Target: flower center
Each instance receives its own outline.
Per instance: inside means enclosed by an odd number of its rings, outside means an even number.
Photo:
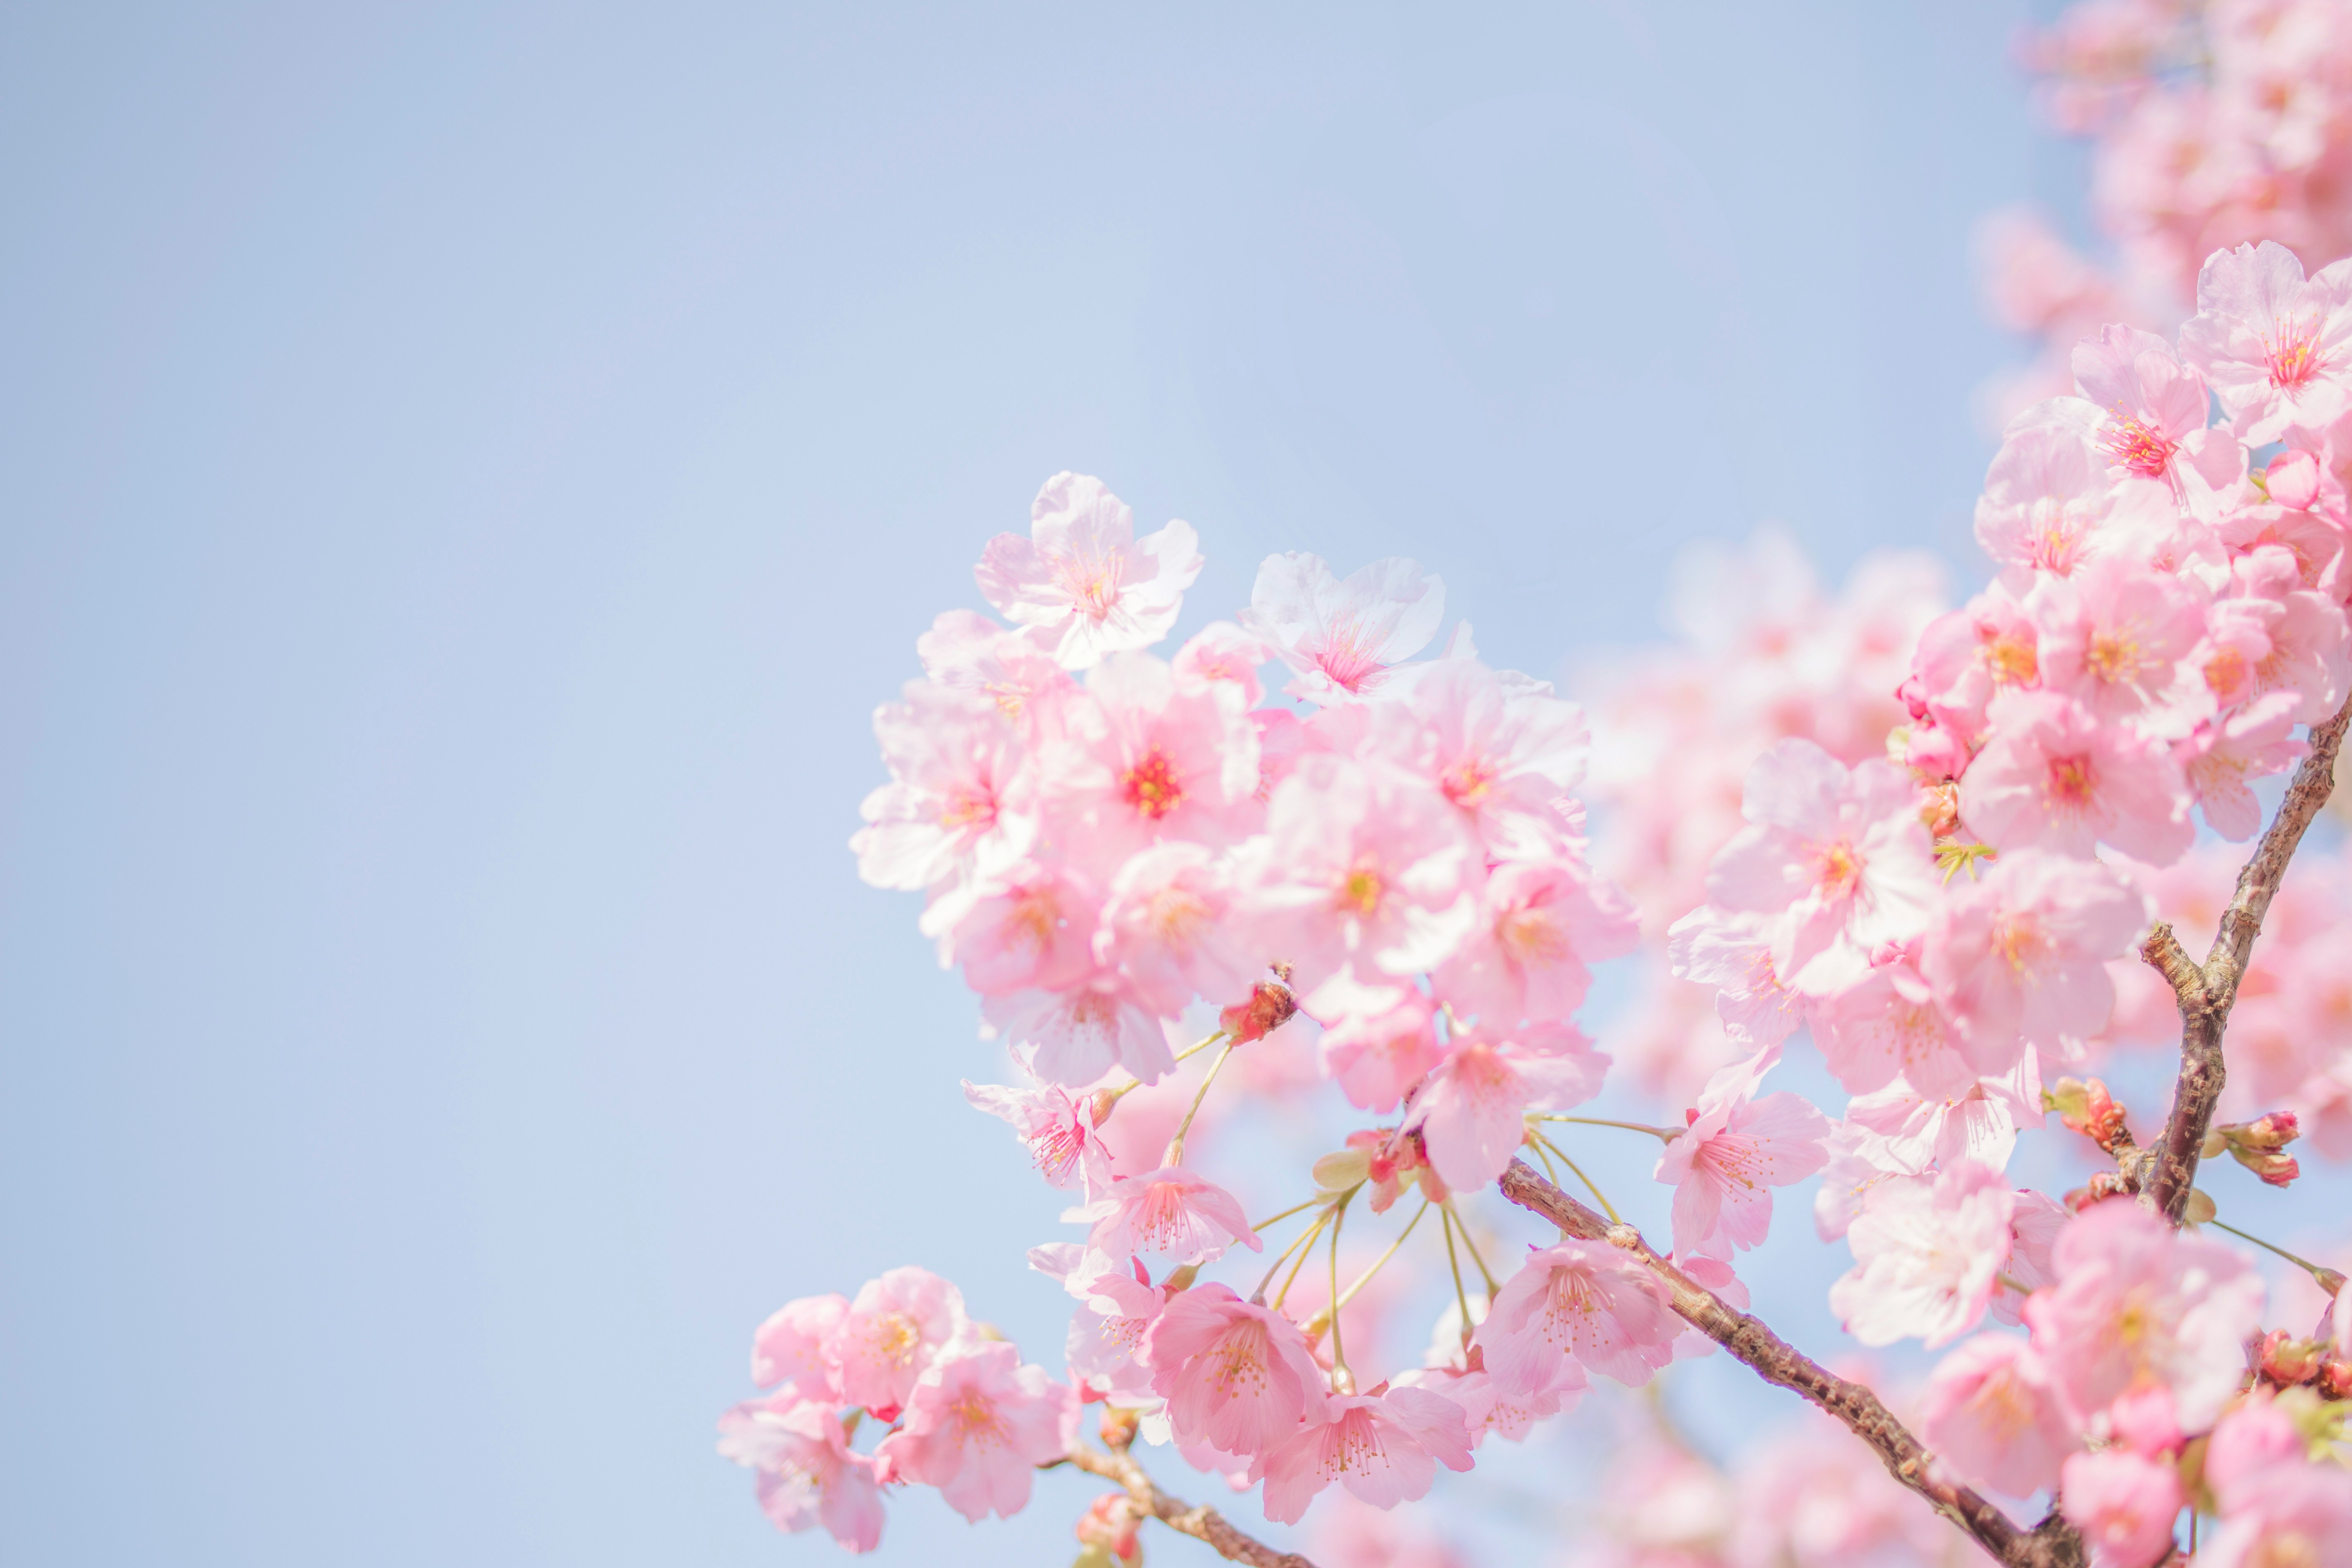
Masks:
[[[1156,746],[1124,776],[1123,799],[1143,816],[1155,822],[1165,817],[1183,802],[1186,793],[1174,767],[1163,751]]]
[[[1496,922],[1496,942],[1509,956],[1523,965],[1530,966],[1557,964],[1570,955],[1571,946],[1559,922],[1548,910],[1522,909],[1506,912]]]
[[[1847,842],[1841,840],[1818,848],[1815,873],[1817,889],[1826,898],[1836,900],[1850,898],[1858,889],[1864,864]]]
[[[2012,632],[1996,637],[1984,647],[1983,656],[1992,678],[1999,685],[2030,686],[2038,680],[2038,658],[2035,643],[2025,636]]]
[[[1490,794],[1499,774],[1484,758],[1473,758],[1457,763],[1444,772],[1439,781],[1442,791],[1456,806],[1474,809]]]
[[[1316,663],[1338,685],[1351,692],[1360,692],[1370,679],[1382,668],[1360,624],[1352,620],[1338,623],[1330,628],[1320,649],[1315,655]]]
[[[1378,912],[1385,895],[1385,881],[1376,868],[1360,864],[1349,870],[1341,880],[1334,897],[1334,906],[1338,911],[1368,919]]]
[[[2101,432],[2099,445],[2113,463],[2147,478],[2160,477],[2166,470],[2178,445],[2135,417],[2117,412]]]
[[[2022,978],[2035,969],[2053,946],[2032,912],[2012,911],[2001,914],[1992,922],[1991,950],[2009,963],[2013,972]]]
[[[1056,587],[1081,615],[1097,623],[1107,618],[1119,596],[1120,563],[1117,557],[1103,558],[1084,554],[1062,556],[1055,563]]]
[[[2070,813],[2079,814],[2090,805],[2096,788],[2096,774],[2088,755],[2051,758],[2048,766],[2047,795],[2053,805]]]
[[[2272,385],[2281,389],[2296,389],[2307,384],[2324,368],[2326,356],[2319,352],[2318,342],[2320,321],[2316,316],[2281,323],[2281,333],[2275,341],[2264,340],[2265,358]]]
[[[2136,639],[2123,630],[2099,632],[2091,638],[2084,662],[2098,680],[2107,683],[2119,681],[2137,670],[2140,663],[2140,652]]]
[[[968,1390],[950,1407],[948,1413],[961,1444],[967,1447],[996,1447],[1006,1441],[1009,1435],[993,1402],[977,1390]]]

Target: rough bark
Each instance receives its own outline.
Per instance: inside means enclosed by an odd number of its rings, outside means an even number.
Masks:
[[[1297,1553],[1279,1552],[1240,1531],[1211,1507],[1191,1505],[1161,1490],[1134,1458],[1123,1450],[1106,1452],[1074,1445],[1066,1458],[1073,1466],[1122,1486],[1137,1507],[1181,1533],[1203,1542],[1227,1560],[1258,1568],[1317,1568],[1309,1559]]]
[[[2016,1568],[2083,1568],[2086,1556],[2079,1534],[2054,1514],[2033,1530],[2021,1529],[1985,1498],[1937,1473],[1930,1454],[1870,1389],[1833,1375],[1780,1339],[1758,1319],[1734,1310],[1649,1247],[1632,1226],[1612,1224],[1567,1194],[1516,1158],[1499,1181],[1504,1196],[1551,1221],[1568,1234],[1612,1245],[1640,1259],[1664,1284],[1675,1313],[1767,1380],[1797,1392],[1847,1426],[1877,1454],[1897,1481],[1924,1498],[1995,1558]]]

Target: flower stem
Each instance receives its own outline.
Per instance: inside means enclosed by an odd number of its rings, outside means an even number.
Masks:
[[[1464,1246],[1468,1251],[1486,1287],[1486,1291],[1490,1301],[1498,1289],[1496,1279],[1486,1265],[1471,1236],[1466,1223],[1455,1209],[1454,1215]],[[1453,1200],[1451,1196],[1445,1201],[1450,1211],[1453,1207]]]
[[[1193,1121],[1223,1065],[1233,1053],[1236,1043],[1229,1042],[1215,1059],[1204,1076],[1195,1097],[1175,1133],[1163,1158],[1164,1166],[1181,1165],[1185,1140]],[[1223,1030],[1184,1053],[1189,1056],[1223,1037]]]
[[[2325,1287],[2328,1279],[2334,1279],[2340,1285],[2343,1277],[2339,1272],[2314,1263],[2265,1240],[2215,1219],[2204,1222],[2271,1252],[2298,1266],[2313,1275]]]
[[[1254,1231],[1261,1231],[1307,1209],[1330,1201],[1328,1194],[1318,1194],[1307,1200],[1255,1223],[1252,1227]]]
[[[1538,1133],[1538,1141],[1559,1158],[1598,1200],[1612,1223],[1622,1223],[1622,1219],[1610,1202],[1590,1177],[1562,1151]]]
[[[1173,1057],[1171,1065],[1180,1065],[1204,1050],[1223,1037],[1225,1031],[1221,1029],[1202,1040],[1179,1052]],[[1145,1086],[1140,1079],[1132,1080],[1108,1092],[1113,1102],[1135,1089]]]
[[[1329,1247],[1330,1323],[1332,1341],[1334,1383],[1344,1392],[1353,1392],[1353,1378],[1346,1362],[1342,1342],[1338,1251],[1346,1210],[1353,1195],[1352,1192],[1335,1206]]]
[[[1329,1217],[1328,1213],[1318,1216],[1315,1224],[1289,1243],[1273,1258],[1265,1274],[1251,1296],[1254,1302],[1263,1302],[1265,1290],[1283,1264],[1303,1247],[1309,1247]]]
[[[1331,1212],[1326,1212],[1306,1234],[1290,1272],[1272,1303],[1273,1307],[1277,1312],[1302,1268],[1307,1258],[1311,1252],[1313,1244],[1331,1217]]]
[[[1643,1132],[1658,1138],[1664,1142],[1669,1142],[1683,1134],[1684,1129],[1654,1126],[1626,1121],[1551,1113],[1530,1116],[1529,1121],[1562,1122],[1615,1128]]]
[[[1338,1304],[1342,1307],[1351,1300],[1380,1269],[1396,1254],[1431,1205],[1424,1199],[1420,1208],[1391,1245],[1338,1299]]]
[[[1461,1318],[1461,1338],[1465,1349],[1470,1340],[1474,1325],[1466,1300],[1466,1292],[1459,1267],[1454,1238],[1454,1225],[1450,1207],[1440,1206],[1441,1219],[1448,1259],[1457,1297]]]

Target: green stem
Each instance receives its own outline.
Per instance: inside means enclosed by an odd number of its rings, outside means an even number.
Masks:
[[[1261,1232],[1268,1227],[1305,1210],[1329,1202],[1328,1194],[1319,1194],[1315,1196],[1255,1224],[1252,1230]]]
[[[1546,1113],[1529,1117],[1529,1121],[1563,1122],[1620,1129],[1639,1131],[1659,1138],[1664,1142],[1670,1142],[1684,1133],[1684,1129],[1654,1126],[1612,1120],[1589,1118],[1560,1114]]]
[[[1342,1384],[1341,1392],[1353,1392],[1353,1380],[1345,1360],[1341,1331],[1341,1302],[1339,1295],[1338,1254],[1344,1215],[1352,1194],[1347,1198],[1342,1198],[1335,1209],[1329,1246],[1329,1279],[1334,1383]]]
[[[1396,1253],[1431,1205],[1424,1198],[1423,1204],[1391,1244],[1338,1299],[1338,1305],[1343,1307],[1353,1299],[1370,1280]]]
[[[1288,1260],[1302,1246],[1310,1246],[1328,1219],[1328,1214],[1318,1217],[1316,1223],[1287,1245],[1273,1258],[1265,1274],[1250,1299],[1255,1302],[1263,1302],[1265,1289],[1285,1261]]]
[[[1274,1310],[1279,1311],[1289,1289],[1295,1282],[1307,1256],[1311,1253],[1313,1242],[1329,1221],[1331,1215],[1328,1214],[1318,1218],[1303,1238],[1305,1244],[1299,1248],[1297,1258],[1272,1304]]]
[[[1612,1223],[1622,1223],[1620,1216],[1609,1201],[1589,1176],[1562,1151],[1537,1133],[1538,1141],[1558,1156],[1598,1200]]]
[[[1449,1265],[1457,1296],[1461,1317],[1461,1339],[1466,1350],[1474,1327],[1466,1299],[1466,1292],[1459,1268],[1454,1239],[1454,1226],[1450,1208],[1441,1206],[1440,1212]]]
[[[1191,1126],[1223,1067],[1235,1048],[1235,1043],[1229,1042],[1205,1074],[1195,1097],[1175,1133],[1163,1158],[1163,1166],[1176,1166],[1181,1163],[1184,1143]],[[1221,1031],[1194,1049],[1203,1048],[1223,1035]]]
[[[2323,1276],[2336,1277],[2336,1271],[2325,1268],[2265,1240],[2223,1223],[2215,1218],[2204,1222],[2267,1250],[2298,1266],[2313,1275],[2315,1279],[2321,1279]]]
[[[1497,1282],[1484,1262],[1466,1225],[1456,1209],[1454,1213],[1456,1226],[1460,1233],[1463,1245],[1469,1253],[1486,1287],[1486,1292],[1490,1302],[1498,1289]],[[1447,1200],[1447,1206],[1452,1210],[1453,1199],[1450,1195]]]

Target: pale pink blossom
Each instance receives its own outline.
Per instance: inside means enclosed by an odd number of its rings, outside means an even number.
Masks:
[[[1136,1259],[1129,1258],[1125,1267],[1113,1266],[1076,1243],[1052,1243],[1029,1249],[1029,1267],[1062,1282],[1065,1290],[1080,1300],[1065,1343],[1069,1372],[1083,1384],[1082,1399],[1112,1394],[1139,1405],[1153,1402],[1149,1369],[1139,1359],[1144,1337],[1164,1305],[1162,1293]]]
[[[1168,1301],[1146,1336],[1144,1353],[1154,1391],[1167,1399],[1170,1417],[1179,1436],[1235,1457],[1255,1458],[1291,1435],[1302,1421],[1320,1420],[1328,1404],[1327,1389],[1306,1338],[1293,1322],[1266,1308],[1244,1301],[1223,1284],[1203,1284],[1178,1293]]]
[[[1264,813],[1257,797],[1257,735],[1231,688],[1179,681],[1170,665],[1147,653],[1111,656],[1088,673],[1083,699],[1067,706],[1061,741],[1043,750],[1039,765],[1040,798],[1051,826],[1080,839],[1090,864],[1107,864],[1158,840],[1185,839],[1213,846],[1227,844],[1255,830]]]
[[[2244,1364],[2242,1344],[2256,1327],[2264,1292],[2261,1279],[2238,1253],[2213,1242],[2176,1233],[2159,1218],[2125,1199],[2106,1201],[2084,1209],[2060,1235],[2053,1253],[2057,1282],[2030,1298],[2024,1310],[2035,1344],[2074,1418],[2086,1425],[2119,1394],[2154,1384],[2170,1389],[2184,1429],[2208,1428],[2238,1385]]]
[[[1287,689],[1294,695],[1326,704],[1375,692],[1387,681],[1390,669],[1421,651],[1435,636],[1444,616],[1444,584],[1407,559],[1379,560],[1341,582],[1320,557],[1297,552],[1269,556],[1259,568],[1249,607],[1238,616],[1242,627],[1257,637],[1297,675]]]
[[[839,1413],[828,1405],[804,1400],[791,1393],[737,1405],[719,1418],[719,1455],[755,1471],[758,1501],[777,1529],[793,1533],[822,1525],[843,1546],[856,1553],[872,1551],[879,1542],[884,1510],[872,1459],[849,1450]]]
[[[1384,1006],[1349,1013],[1323,1033],[1319,1047],[1325,1071],[1338,1081],[1349,1102],[1378,1113],[1394,1110],[1402,1096],[1444,1058],[1434,1028],[1435,1005],[1423,991],[1399,986],[1386,994],[1391,998]]]
[[[2084,564],[2068,578],[2045,578],[2027,595],[2027,607],[2039,626],[2038,651],[2041,685],[2045,690],[2073,697],[2096,721],[2109,725],[2129,721],[2145,735],[2177,738],[2212,710],[2213,694],[2189,659],[2206,635],[2204,595],[2175,574],[2153,570],[2126,556],[2107,556]]]
[[[1589,1099],[1599,1090],[1609,1062],[1580,1032],[1567,1025],[1539,1025],[1480,1033],[1454,1040],[1415,1095],[1403,1128],[1422,1132],[1431,1163],[1449,1187],[1470,1192],[1498,1178],[1524,1140],[1524,1114],[1530,1110],[1564,1110]]]
[[[1975,531],[1979,542],[1996,562],[2064,575],[2091,558],[2131,548],[2137,542],[2170,530],[2175,503],[2168,485],[2128,473],[2116,477],[2103,454],[2074,426],[2038,420],[2031,409],[2008,429],[1976,508]]]
[[[1984,1333],[1965,1342],[1945,1356],[1929,1377],[1920,1398],[1921,1434],[1941,1462],[1969,1481],[2014,1498],[2056,1486],[2062,1462],[2080,1443],[2036,1354],[2023,1339]]]
[[[1996,697],[1989,710],[1989,742],[1960,780],[1959,811],[1969,828],[2005,852],[2034,846],[2087,858],[2099,842],[2159,866],[2178,858],[2193,840],[2192,798],[2169,750],[2118,726],[2102,722],[2080,703],[2055,692],[2017,692]]]
[[[1154,845],[1129,857],[1112,879],[1094,941],[1097,960],[1120,969],[1138,996],[1163,1016],[1176,1017],[1195,996],[1225,1005],[1246,996],[1272,957],[1251,944],[1228,861],[1202,843],[1175,839]]]
[[[1026,1505],[1035,1467],[1063,1458],[1076,1436],[1077,1406],[1071,1389],[1050,1379],[1039,1366],[1020,1364],[1019,1352],[1008,1342],[962,1342],[940,1358],[913,1390],[898,1428],[879,1444],[875,1459],[889,1479],[935,1486],[950,1506],[973,1522],[992,1512],[1008,1518]]]
[[[2207,428],[2209,396],[2200,376],[2179,362],[2170,343],[2158,335],[2113,323],[2074,347],[2071,363],[2081,395],[2099,410],[2095,442],[2113,464],[2150,479],[2167,475],[2181,445]]]
[[[1027,1048],[1029,1068],[1044,1081],[1075,1088],[1093,1084],[1118,1067],[1147,1084],[1157,1082],[1174,1067],[1173,1052],[1157,1015],[1140,1003],[1124,978],[1112,971],[1097,970],[1062,990],[1024,990],[982,997],[982,1011],[989,1028],[1015,1048]]]
[[[1539,1421],[1574,1408],[1589,1386],[1580,1364],[1569,1361],[1558,1381],[1534,1393],[1507,1393],[1485,1371],[1464,1371],[1453,1366],[1416,1369],[1397,1376],[1395,1385],[1421,1387],[1442,1395],[1463,1409],[1472,1447],[1479,1447],[1489,1434],[1512,1442],[1521,1442]],[[1456,1338],[1452,1350],[1458,1359],[1461,1345]],[[1458,1307],[1453,1315],[1458,1323]]]
[[[1865,762],[1851,770],[1809,741],[1790,739],[1769,751],[1748,770],[1742,809],[1748,825],[1716,858],[1708,870],[1708,900],[1717,907],[1774,917],[1772,962],[1786,985],[1810,994],[1827,994],[1863,977],[1876,947],[1914,938],[1924,930],[1939,885],[1930,839],[1919,818],[1916,786],[1885,762]]]
[[[2306,279],[2303,263],[2286,247],[2266,240],[2215,253],[2205,261],[2197,281],[2198,314],[2179,330],[2182,357],[2203,374],[2243,441],[2255,446],[2276,439],[2291,428],[2322,427],[2352,408],[2352,266],[2332,264]]]
[[[1131,510],[1096,478],[1063,472],[1047,480],[1034,501],[1030,538],[1006,532],[991,540],[974,573],[983,597],[1069,669],[1087,668],[1111,653],[1143,648],[1165,637],[1177,618],[1183,594],[1204,566],[1192,527],[1179,521],[1139,541],[1134,536]]]
[[[755,1332],[751,1359],[752,1381],[757,1387],[769,1388],[783,1384],[804,1398],[818,1400],[839,1398],[838,1374],[827,1356],[827,1343],[850,1308],[848,1300],[836,1293],[791,1300],[763,1321]]]
[[[1574,858],[1550,857],[1496,866],[1480,892],[1476,918],[1456,952],[1434,978],[1439,995],[1460,1013],[1500,1027],[1520,1020],[1565,1020],[1581,1005],[1591,979],[1586,962],[1617,957],[1632,950],[1639,936],[1631,909],[1622,895]]]
[[[945,1346],[967,1332],[969,1325],[961,1295],[955,1286],[921,1268],[904,1267],[887,1271],[863,1286],[825,1343],[824,1354],[838,1369],[838,1385],[845,1403],[864,1407],[882,1420],[894,1419],[916,1384]]]
[[[1089,1224],[1088,1252],[1103,1259],[1123,1260],[1138,1253],[1155,1254],[1179,1265],[1212,1262],[1235,1243],[1261,1252],[1264,1245],[1250,1228],[1239,1202],[1222,1187],[1180,1167],[1165,1167],[1138,1175],[1118,1179],[1104,1196],[1064,1215],[1065,1221]]]
[[[2124,1447],[2073,1454],[2063,1462],[2058,1506],[2065,1517],[2082,1534],[2093,1568],[2151,1568],[2172,1549],[2174,1521],[2187,1500],[2176,1466],[2167,1461],[2152,1460]]]
[[[1565,1237],[1554,1247],[1532,1249],[1519,1269],[1505,1282],[1474,1337],[1488,1373],[1505,1394],[1533,1394],[1580,1378],[1570,1363],[1629,1385],[1639,1385],[1671,1360],[1682,1321],[1673,1314],[1664,1288],[1643,1265],[1603,1243]]]
[[[1443,796],[1425,783],[1385,766],[1320,753],[1307,755],[1273,795],[1265,836],[1254,841],[1239,877],[1261,925],[1261,942],[1296,966],[1297,986],[1304,994],[1347,969],[1368,980],[1414,974],[1434,967],[1452,955],[1476,920],[1469,841]],[[1326,1016],[1309,998],[1308,1011]]]
[[[917,652],[929,679],[941,687],[987,700],[1026,739],[1049,732],[1061,701],[1076,689],[1071,677],[1050,654],[1020,632],[1010,631],[974,611],[957,609],[941,612],[929,630],[917,638]]]
[[[2232,561],[2231,588],[2211,608],[2214,644],[2201,672],[2219,701],[2229,705],[2284,691],[2294,695],[2294,718],[2307,723],[2324,722],[2339,706],[2352,675],[2352,637],[2344,608],[2329,595],[2305,588],[2294,553],[2282,545],[2263,543]]]
[[[2303,1463],[2282,1468],[2254,1500],[2240,1510],[2228,1510],[2197,1556],[2200,1568],[2352,1568],[2352,1473],[2335,1464]]]
[[[1230,621],[1218,621],[1202,629],[1186,642],[1171,660],[1178,679],[1192,684],[1230,687],[1244,710],[1255,708],[1265,694],[1256,671],[1275,656],[1259,637]]]
[[[954,878],[994,878],[1021,864],[1035,845],[1038,826],[1027,756],[1010,721],[983,701],[924,682],[909,682],[904,701],[877,710],[874,725],[893,779],[868,795],[860,808],[866,826],[851,837],[861,877],[869,885],[909,890],[930,889]]]
[[[1919,967],[1941,1007],[1972,1043],[1970,1056],[1983,1061],[2018,1037],[2042,1045],[2090,1037],[2105,1026],[2116,994],[2105,963],[2128,952],[2152,919],[2147,900],[2117,874],[2095,862],[2023,848],[2000,855],[1973,885],[1954,887],[1923,942]]]
[[[2041,683],[2039,625],[2005,584],[1999,579],[1964,606],[1935,620],[1920,635],[1911,679],[1906,686],[1915,718],[1930,719],[1966,744],[1973,744],[1983,731],[1989,703],[2001,690],[2037,689]]]
[[[1555,803],[1583,781],[1590,750],[1589,730],[1581,708],[1550,695],[1549,687],[1529,687],[1524,678],[1494,671],[1473,658],[1451,658],[1438,661],[1412,682],[1399,703],[1382,706],[1374,716],[1374,737],[1386,753],[1434,784],[1496,858],[1525,858],[1550,853],[1564,825]]]
[[[1726,1035],[1753,1050],[1778,1046],[1807,1021],[1815,1005],[1784,983],[1773,955],[1774,936],[1780,922],[1769,916],[1750,912],[1731,912],[1706,904],[1676,921],[1668,930],[1668,959],[1675,977],[1716,989],[1716,1011]]]
[[[1075,1101],[1061,1086],[1048,1082],[1031,1089],[961,1081],[968,1103],[1009,1123],[1048,1183],[1060,1189],[1082,1183],[1089,1197],[1108,1188],[1113,1178],[1111,1156],[1097,1136],[1086,1106]]]
[[[1881,1346],[1915,1336],[1931,1350],[1948,1343],[1977,1326],[1993,1297],[2011,1248],[2011,1221],[2017,1201],[1999,1171],[1964,1158],[1932,1178],[1912,1178],[1885,1184],[1873,1193],[1847,1232],[1856,1266],[1831,1286],[1829,1300],[1848,1331],[1865,1345]]]
[[[1874,1193],[1889,1183],[1923,1173],[1930,1162],[1912,1158],[1882,1135],[1850,1120],[1834,1124],[1827,1144],[1830,1155],[1816,1194],[1814,1211],[1816,1233],[1823,1243],[1844,1237]]]
[[[2247,781],[2286,771],[2308,752],[2305,742],[2291,737],[2298,700],[2292,693],[2278,692],[2259,700],[2228,718],[2208,722],[2175,748],[2188,783],[2213,831],[2233,844],[2250,840],[2263,824],[2262,807]]]
[[[1899,1077],[1882,1089],[1852,1099],[1846,1115],[1852,1125],[1874,1135],[1886,1157],[1909,1172],[1967,1158],[1998,1169],[2006,1167],[2021,1128],[2043,1124],[2037,1052],[2027,1047],[2008,1072],[1979,1077],[1963,1088],[1924,1093]]]
[[[1740,1063],[1718,1071],[1689,1114],[1687,1129],[1667,1144],[1654,1171],[1656,1180],[1675,1186],[1671,1220],[1676,1253],[1700,1252],[1728,1259],[1734,1249],[1758,1247],[1769,1230],[1772,1187],[1790,1184],[1820,1171],[1828,1161],[1829,1121],[1801,1096],[1786,1091],[1753,1098],[1765,1063]]]
[[[1979,1077],[1979,1059],[1990,1071],[2005,1070],[2023,1047],[2021,1040],[1998,1037],[1977,1042],[1963,1035],[1938,1005],[1932,988],[1909,957],[1896,957],[1874,968],[1863,981],[1813,1007],[1814,1035],[1827,1066],[1851,1095],[1878,1091],[1898,1078],[1923,1094],[1963,1093]]]
[[[1000,996],[1030,989],[1057,990],[1079,982],[1095,969],[1094,941],[1100,904],[1099,889],[1070,866],[1028,860],[991,883],[973,886],[952,925],[940,935],[942,963],[961,963],[968,984],[984,996]]]
[[[1336,1481],[1359,1500],[1383,1509],[1427,1496],[1438,1463],[1456,1471],[1468,1470],[1474,1462],[1463,1410],[1444,1396],[1418,1387],[1395,1386],[1380,1394],[1333,1396],[1322,1421],[1303,1426],[1264,1459],[1264,1506],[1268,1519],[1295,1524],[1317,1493]]]

